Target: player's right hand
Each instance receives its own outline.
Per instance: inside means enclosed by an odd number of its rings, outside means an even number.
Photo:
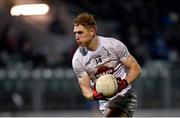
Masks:
[[[107,100],[102,93],[97,93],[95,86],[94,84],[93,91],[93,99],[97,101],[98,100]]]

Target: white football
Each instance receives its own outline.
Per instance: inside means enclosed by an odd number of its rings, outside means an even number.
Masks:
[[[101,76],[97,79],[96,84],[96,89],[98,93],[102,93],[104,96],[108,98],[109,97],[113,97],[118,91],[118,86],[116,78],[115,79],[114,75],[110,74],[105,74]]]

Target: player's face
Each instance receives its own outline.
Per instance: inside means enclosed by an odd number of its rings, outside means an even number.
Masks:
[[[91,29],[89,30],[84,27],[81,25],[76,26],[75,24],[74,28],[75,38],[77,43],[82,46],[87,46],[88,48],[88,46],[92,40],[94,33],[95,32]]]

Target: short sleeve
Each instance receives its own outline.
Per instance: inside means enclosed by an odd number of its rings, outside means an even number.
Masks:
[[[126,46],[124,45],[126,44],[124,44],[120,41],[116,39],[113,39],[112,42],[115,53],[120,60],[121,61],[125,60],[129,55],[129,52]]]
[[[72,63],[73,70],[77,77],[80,78],[84,75],[87,74],[87,73],[82,65],[78,59],[79,58],[73,58]]]

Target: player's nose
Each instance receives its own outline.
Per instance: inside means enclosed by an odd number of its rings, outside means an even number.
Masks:
[[[79,40],[79,35],[77,35],[79,34],[75,35],[75,39],[78,40]]]

